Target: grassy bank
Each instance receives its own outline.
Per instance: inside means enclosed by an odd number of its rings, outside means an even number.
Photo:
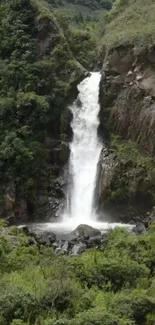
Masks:
[[[106,245],[104,251],[91,250],[85,253],[80,257],[55,256],[51,248],[33,245],[29,246],[27,237],[19,230],[13,229],[7,230],[1,227],[0,245],[0,325],[35,325],[39,324],[44,325],[103,325],[146,325],[153,325],[155,321],[155,297],[154,290],[155,286],[154,265],[155,243],[154,238],[155,232],[153,224],[147,234],[136,236],[132,235],[122,229],[117,229],[108,233],[106,237]]]
[[[108,50],[113,47],[121,45],[131,44],[135,46],[136,53],[137,52],[141,51],[155,44],[155,5],[154,1],[150,0],[147,1],[143,0],[142,1],[138,0],[134,1],[135,0],[122,1],[124,0],[116,0],[111,11],[110,12],[107,18],[107,25],[105,30],[105,34],[103,38],[102,45]]]

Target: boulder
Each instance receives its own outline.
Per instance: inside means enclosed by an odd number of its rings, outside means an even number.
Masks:
[[[55,253],[58,254],[63,255],[63,252],[60,246],[56,248]]]
[[[20,231],[24,233],[25,235],[29,236],[30,234],[29,228],[25,225],[21,226],[18,227]]]
[[[133,232],[137,235],[140,234],[145,234],[146,233],[146,229],[144,225],[145,224],[140,223],[136,223],[138,224],[133,228]]]
[[[49,239],[51,244],[55,242],[56,240],[56,235],[54,233],[50,233],[48,236]]]
[[[100,235],[101,235],[101,232],[99,230],[88,225],[80,224],[82,225],[80,225],[74,230],[73,234],[74,234],[78,237],[88,238],[93,237]]]
[[[46,246],[51,246],[50,238],[43,234],[44,235],[39,235],[38,239],[38,243],[41,245]]]
[[[90,237],[88,243],[92,245],[96,244],[99,245],[102,241],[102,235],[99,234],[99,235],[94,236]]]
[[[45,232],[36,234],[34,233],[30,233],[30,235],[34,237],[38,242],[38,243],[42,245],[46,245],[50,246],[51,245],[55,242],[56,242],[56,235],[54,233],[50,232]]]
[[[66,240],[62,247],[62,252],[63,250],[64,254],[67,254],[69,250],[69,242],[67,241]]]
[[[73,256],[78,256],[85,251],[86,251],[87,248],[86,244],[82,243],[77,243],[79,244],[74,245],[72,249],[71,254]]]
[[[58,248],[59,244],[58,242],[54,242],[52,245],[52,246],[54,250]]]
[[[37,243],[34,237],[31,237],[28,239],[27,246],[35,246],[33,245],[37,246]]]

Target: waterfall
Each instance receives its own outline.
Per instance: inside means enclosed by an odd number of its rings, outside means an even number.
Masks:
[[[98,115],[100,107],[99,106],[99,87],[101,75],[97,72],[93,73],[78,85],[79,94],[77,99],[70,108],[73,116],[71,125],[73,132],[73,138],[70,144],[69,174],[67,194],[67,201],[66,208],[63,215],[61,217],[58,222],[53,223],[53,222],[38,224],[34,224],[35,231],[39,232],[48,230],[63,234],[74,230],[80,223],[90,225],[104,231],[107,229],[119,226],[127,227],[132,229],[133,226],[114,223],[110,223],[102,221],[98,222],[94,206],[95,190],[97,178],[97,170],[102,144],[99,139],[97,133],[99,122]]]
[[[70,108],[73,118],[71,125],[73,133],[73,138],[70,147],[69,173],[70,177],[69,186],[67,196],[67,206],[63,217],[64,221],[69,218],[71,223],[84,223],[91,224],[91,222],[96,220],[95,211],[93,205],[94,191],[96,183],[97,165],[102,147],[102,145],[98,138],[97,132],[99,124],[98,114],[100,109],[99,102],[99,87],[101,75],[97,72],[94,72],[79,84],[78,88],[79,94],[77,99]]]

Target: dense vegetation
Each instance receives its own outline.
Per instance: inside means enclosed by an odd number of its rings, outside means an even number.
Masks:
[[[51,6],[52,10],[53,11],[63,30],[72,52],[75,58],[86,68],[90,70],[95,66],[97,62],[96,51],[98,44],[102,38],[105,27],[107,12],[112,8],[113,0],[103,0],[99,1],[91,0],[76,0],[66,1],[48,0],[48,2]]]
[[[79,6],[84,6],[92,10],[97,9],[101,9],[110,10],[112,8],[113,0],[67,0],[69,1],[61,0],[48,0],[48,2],[54,6],[58,7],[59,6],[66,6],[68,4]]]
[[[118,204],[123,202],[126,204],[130,202],[132,206],[136,205],[147,206],[147,209],[155,205],[155,162],[154,158],[145,155],[141,153],[137,144],[132,141],[122,141],[119,136],[113,136],[112,139],[111,146],[114,150],[114,153],[116,165],[113,176],[112,181],[109,188],[107,188],[107,194],[112,202]]]
[[[92,10],[96,9],[110,9],[111,1],[89,1],[83,3],[85,8],[84,13],[80,6],[81,2],[72,3],[74,9],[70,11],[71,3],[58,1],[55,6],[53,1],[35,0],[13,0],[7,1],[3,0],[0,5],[0,121],[0,180],[1,184],[0,193],[0,201],[1,205],[0,212],[1,216],[20,215],[24,205],[28,215],[46,215],[46,205],[51,192],[53,172],[51,166],[48,144],[52,139],[60,139],[64,129],[60,126],[65,124],[62,115],[68,99],[72,94],[76,84],[83,75],[84,70],[78,61],[87,69],[92,69],[97,62],[95,51],[98,41],[96,31],[99,20],[99,10],[97,14]],[[11,201],[7,201],[11,194]]]
[[[49,179],[50,171],[49,172],[46,144],[47,137],[60,138],[60,119],[71,84],[80,78],[83,72],[81,66],[74,60],[62,31],[58,26],[53,15],[45,2],[34,0],[14,0],[10,1],[3,1],[0,5],[0,167],[0,181],[1,185],[0,192],[1,210],[3,211],[6,189],[13,181],[12,190],[14,194],[17,207],[22,198],[26,199],[29,207],[34,211],[37,198],[37,193],[41,179],[45,182]]]
[[[155,234],[154,225],[152,225],[147,233],[143,235],[135,236],[122,229],[118,229],[109,232],[106,236],[106,245],[104,251],[88,251],[78,258],[65,256],[55,256],[51,248],[40,246],[27,246],[28,239],[21,231],[14,229],[10,229],[8,235],[2,236],[9,230],[1,229],[0,244],[0,325],[30,325],[34,324],[49,325],[144,325],[154,325],[155,321],[155,282],[154,267],[155,245]]]
[[[150,0],[147,1],[143,0],[126,0],[128,1],[120,0],[116,0],[111,11],[110,11],[107,22],[108,22],[105,32],[105,35],[103,39],[103,47],[110,48],[114,46],[129,44],[134,44],[137,51],[145,50],[145,48],[154,45],[155,41],[155,5],[154,1]]]
[[[95,65],[97,62],[96,58],[95,53],[97,46],[97,41],[95,38],[94,32],[93,31],[85,30],[84,31],[80,28],[72,28],[70,25],[70,20],[68,20],[65,15],[61,13],[57,13],[59,14],[56,14],[57,19],[64,32],[65,36],[67,40],[71,51],[74,56],[85,68],[89,70],[93,69]]]

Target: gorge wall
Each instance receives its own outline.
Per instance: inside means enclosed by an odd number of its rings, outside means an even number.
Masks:
[[[155,30],[154,15],[155,3],[151,0],[146,1],[120,0],[116,0],[108,16],[102,41],[100,45],[99,54],[100,62],[103,62],[103,68],[102,79],[100,87],[100,101],[101,105],[100,118],[101,125],[100,129],[100,133],[106,142],[108,151],[103,153],[100,163],[99,194],[99,212],[112,216],[114,220],[121,220],[125,222],[142,220],[147,223],[154,218],[151,212],[155,204],[155,161],[154,159],[155,151],[155,79],[154,75],[155,69]]]
[[[120,218],[124,221],[128,221],[146,218],[155,203],[155,164],[154,160],[155,148],[155,79],[154,75],[155,67],[155,50],[153,46],[149,49],[146,49],[138,55],[134,53],[134,46],[127,46],[124,45],[115,47],[110,50],[104,64],[104,68],[100,90],[100,99],[101,105],[100,118],[102,130],[109,147],[110,153],[106,159],[108,168],[103,171],[100,182],[100,199],[101,209],[115,215],[116,218]]]

